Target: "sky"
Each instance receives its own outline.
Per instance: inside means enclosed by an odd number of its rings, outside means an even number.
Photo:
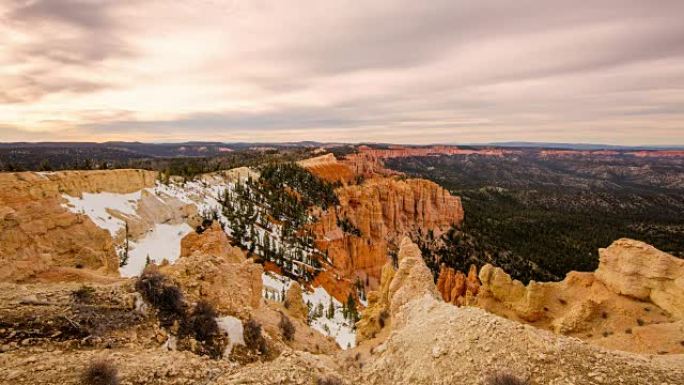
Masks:
[[[200,141],[288,141],[309,140],[355,142],[370,141],[400,143],[479,143],[503,141],[534,141],[639,145],[684,143],[684,0],[429,0],[223,0],[0,0],[0,141],[101,141],[118,140],[155,142]]]

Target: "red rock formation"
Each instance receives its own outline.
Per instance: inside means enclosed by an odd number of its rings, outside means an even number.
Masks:
[[[348,183],[355,180],[357,175],[348,165],[338,161],[332,153],[308,159],[298,162],[299,165],[307,169],[317,176],[331,182],[337,182]]]
[[[451,303],[455,305],[459,305],[469,304],[471,300],[478,294],[480,283],[477,274],[477,267],[471,264],[467,277],[462,271],[456,271],[452,268],[442,265],[439,273],[437,284],[437,288],[445,302]]]
[[[336,191],[340,201],[340,205],[337,210],[324,213],[314,227],[318,246],[321,250],[326,250],[339,276],[353,279],[360,276],[363,281],[367,277],[372,289],[377,287],[382,267],[388,260],[388,251],[391,246],[396,246],[404,235],[415,233],[420,229],[424,234],[429,230],[434,231],[436,236],[453,224],[460,224],[464,218],[460,198],[452,196],[445,190],[433,182],[419,179],[399,180],[391,178],[373,178],[360,185],[342,187]],[[338,225],[340,220],[347,221],[361,232],[359,236],[343,232]]]

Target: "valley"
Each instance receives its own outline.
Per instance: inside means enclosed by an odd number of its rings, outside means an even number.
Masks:
[[[514,278],[527,282],[532,279],[544,281],[562,279],[570,270],[591,271],[597,267],[597,250],[622,237],[639,239],[677,256],[684,256],[684,156],[659,156],[657,151],[645,156],[629,151],[568,151],[518,148],[505,150],[497,156],[436,154],[420,157],[411,155],[384,159],[385,167],[438,182],[453,194],[461,197],[466,214],[462,228],[455,232],[443,254],[464,253],[480,265],[489,260],[509,271]]]

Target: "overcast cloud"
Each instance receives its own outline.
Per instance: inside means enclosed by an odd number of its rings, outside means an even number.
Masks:
[[[158,141],[203,140],[246,141],[322,140],[329,141],[378,141],[404,143],[526,141],[598,142],[621,144],[684,144],[684,0],[608,0],[594,1],[524,0],[431,1],[377,0],[364,2],[349,0],[183,0],[0,0],[0,141],[39,140],[125,140]]]

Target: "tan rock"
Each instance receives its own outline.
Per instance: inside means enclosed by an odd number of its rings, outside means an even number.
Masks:
[[[212,256],[224,258],[227,262],[234,263],[238,263],[245,260],[245,254],[240,248],[232,246],[226,234],[220,226],[219,222],[214,222],[211,226],[200,234],[196,232],[191,232],[181,239],[181,250],[180,257],[188,257],[195,254],[200,255]]]
[[[595,273],[570,272],[563,281],[542,283],[532,281],[526,286],[514,280],[501,269],[487,265],[482,268],[479,276],[482,283],[477,297],[470,303],[494,313],[559,333],[577,337],[607,348],[643,353],[684,353],[684,345],[671,343],[674,341],[684,341],[684,330],[681,326],[679,307],[682,296],[678,284],[682,278],[680,267],[682,261],[640,242],[622,239],[615,242],[608,248],[600,251],[601,258],[599,267]]]
[[[608,248],[599,250],[600,263],[595,276],[612,290],[620,294],[643,300],[649,300],[680,319],[684,319],[684,261],[642,242],[624,238],[612,243]]]
[[[427,296],[439,298],[439,294],[434,284],[432,274],[425,264],[418,246],[406,236],[401,243],[398,257],[399,259],[399,267],[391,282],[389,287],[390,313],[392,315],[397,313],[400,307],[412,300],[420,297]]]
[[[519,280],[514,280],[500,268],[487,264],[480,269],[479,278],[482,283],[482,289],[484,297],[490,296],[503,303],[511,309],[521,318],[529,322],[536,322],[544,316],[543,307],[546,294],[545,286],[532,281],[527,286],[523,285]]]
[[[398,257],[400,266],[396,270],[388,263],[383,269],[380,291],[370,292],[368,296],[369,306],[361,314],[361,318],[357,325],[357,343],[370,339],[376,336],[382,328],[395,322],[394,316],[403,305],[417,298],[426,297],[439,298],[439,293],[433,281],[432,274],[423,261],[420,249],[406,236],[401,243]]]
[[[308,310],[303,300],[302,291],[301,287],[298,282],[293,282],[292,284],[286,292],[285,297],[284,304],[289,314],[293,317],[300,320],[306,321],[308,314]]]
[[[186,295],[191,301],[206,300],[213,304],[220,314],[237,315],[247,319],[251,309],[259,308],[262,298],[262,277],[263,269],[261,265],[254,263],[251,259],[238,263],[230,263],[224,257],[196,253],[179,259],[174,264],[160,267],[160,271],[174,280],[182,289]]]

